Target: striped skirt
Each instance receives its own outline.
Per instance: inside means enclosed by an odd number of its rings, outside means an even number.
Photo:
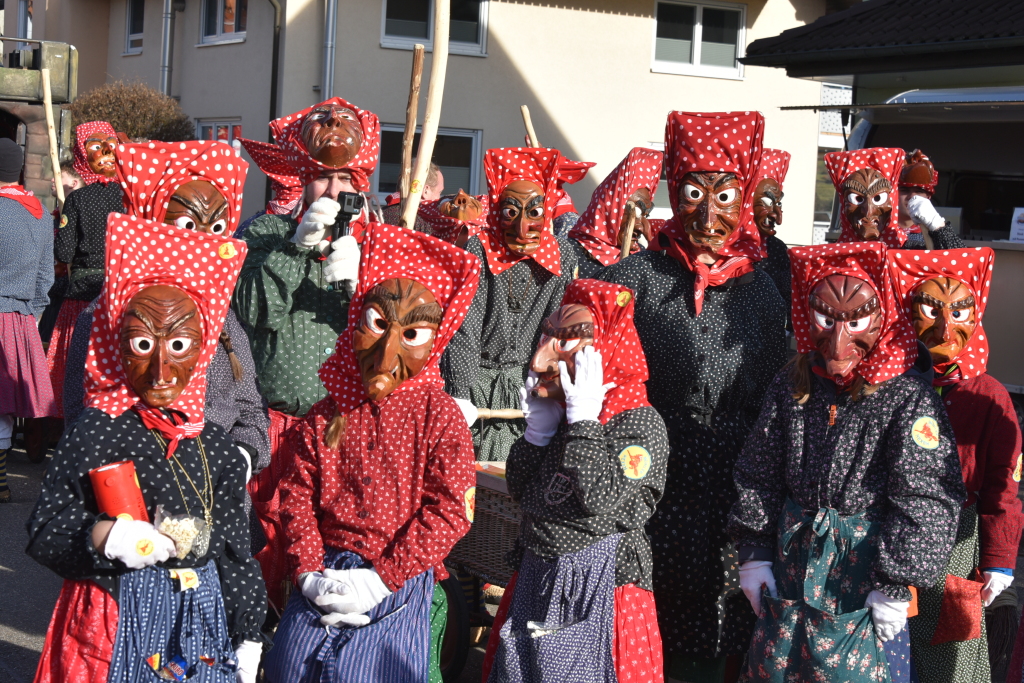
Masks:
[[[46,356],[46,361],[49,368],[53,397],[56,403],[56,411],[53,416],[63,417],[63,392],[67,353],[78,317],[91,302],[72,299],[65,299],[62,305],[55,324]]]
[[[34,316],[11,312],[0,314],[0,415],[13,415],[17,417],[32,418],[59,415],[47,369],[46,358],[42,348]]]

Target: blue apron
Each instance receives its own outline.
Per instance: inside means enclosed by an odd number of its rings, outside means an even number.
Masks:
[[[292,591],[275,636],[274,645],[264,662],[267,683],[352,683],[356,681],[379,683],[427,683],[429,675],[430,633],[430,613],[434,587],[433,570],[431,569],[409,580],[369,612],[370,624],[360,627],[351,627],[340,624],[336,627],[325,627],[319,622],[323,613],[297,590]],[[372,566],[354,553],[328,548],[325,553],[325,568],[348,569]]]
[[[163,681],[146,661],[154,655],[159,655],[160,666],[164,666],[175,656],[182,656],[188,662],[189,683],[235,683],[234,654],[228,631],[220,581],[215,562],[211,560],[204,566],[193,569],[198,579],[198,586],[182,591],[181,580],[172,578],[170,570],[154,566],[122,574],[119,583],[119,617],[111,663],[107,679],[111,683],[156,683]]]

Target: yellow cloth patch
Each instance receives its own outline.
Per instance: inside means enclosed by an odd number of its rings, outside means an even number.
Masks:
[[[192,569],[169,570],[170,578],[178,581],[182,592],[198,587],[200,581],[196,572]]]
[[[649,452],[644,448],[637,445],[633,445],[628,447],[620,452],[619,457],[620,462],[626,476],[631,479],[636,480],[644,478],[647,474],[651,466],[651,457]]]
[[[217,252],[221,259],[227,260],[233,258],[237,255],[237,251],[233,244],[229,242],[225,242],[218,247]]]
[[[68,223],[68,218],[67,216],[62,214],[61,219],[59,225],[60,228],[65,228]]]
[[[466,517],[471,523],[474,521],[475,513],[475,506],[476,486],[468,488],[464,495],[466,510]]]
[[[616,300],[617,305],[621,307],[625,307],[631,300],[632,296],[629,291],[622,291],[617,295]]]
[[[1016,465],[1013,473],[1013,477],[1014,481],[1019,482],[1021,481],[1022,471],[1022,465],[1024,465],[1024,454],[1019,454]]]
[[[916,444],[921,447],[927,449],[935,449],[939,446],[940,440],[940,435],[937,421],[931,417],[921,417],[914,422],[912,429],[912,436]]]
[[[136,551],[139,556],[146,557],[153,553],[155,549],[155,545],[151,539],[145,538],[139,540],[136,545]]]

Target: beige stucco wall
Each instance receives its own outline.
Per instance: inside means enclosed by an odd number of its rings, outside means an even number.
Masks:
[[[79,62],[78,92],[82,93],[105,82],[107,67],[107,47],[109,32],[109,0],[77,0],[60,2],[34,3],[38,18],[34,27],[34,35],[41,39],[69,43],[77,49]],[[45,23],[41,28],[38,20],[45,17]],[[9,16],[16,17],[17,12],[7,12]]]

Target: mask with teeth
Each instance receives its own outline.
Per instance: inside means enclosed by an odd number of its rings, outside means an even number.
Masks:
[[[947,277],[939,277],[924,281],[912,293],[911,317],[918,339],[928,347],[934,363],[938,365],[949,363],[958,358],[971,340],[977,326],[976,303],[970,289],[962,281]]]
[[[783,216],[782,205],[783,192],[779,183],[773,178],[765,177],[758,184],[753,195],[753,212],[755,224],[762,235],[767,236],[775,235],[777,226],[781,225]]]

